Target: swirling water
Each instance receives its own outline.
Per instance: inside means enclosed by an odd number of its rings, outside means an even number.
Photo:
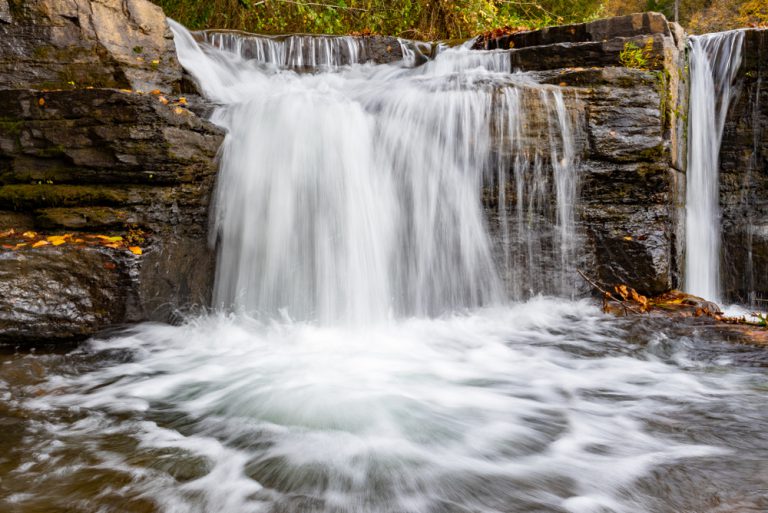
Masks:
[[[296,73],[287,59],[243,58],[234,46],[218,50],[196,43],[184,29],[174,25],[181,60],[219,107],[213,119],[230,130],[222,157],[212,234],[220,249],[216,293],[219,310],[175,326],[145,324],[63,353],[0,356],[0,511],[459,513],[480,512],[755,512],[768,510],[768,358],[763,351],[724,343],[724,337],[691,322],[681,327],[660,319],[626,320],[605,316],[589,301],[570,300],[579,236],[572,215],[578,181],[578,101],[525,75],[506,74],[503,52],[442,51],[435,60],[416,68],[413,61],[387,66],[331,61],[337,53],[312,50],[323,73]],[[479,190],[487,189],[503,232],[500,241],[491,236]]]

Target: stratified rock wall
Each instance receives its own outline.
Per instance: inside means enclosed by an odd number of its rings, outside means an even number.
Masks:
[[[768,298],[768,207],[768,103],[768,30],[747,30],[745,34],[740,77],[736,90],[737,96],[731,104],[725,125],[720,155],[720,202],[722,217],[722,233],[721,272],[724,298],[728,301],[749,304],[765,309]]]
[[[182,74],[169,28],[161,9],[144,0],[0,0],[0,111],[0,233],[13,229],[0,250],[0,343],[17,344],[83,339],[111,326],[146,320],[169,321],[176,310],[209,305],[214,256],[207,243],[208,207],[216,170],[216,154],[224,136],[221,130],[200,118],[189,108],[198,100],[177,96],[182,88]],[[66,243],[33,246],[21,234],[37,233],[35,240],[67,235]],[[89,243],[98,235],[124,238],[116,247]]]
[[[586,138],[579,166],[580,196],[576,206],[580,232],[586,240],[578,266],[582,271],[604,285],[626,284],[646,294],[657,294],[677,286],[680,282],[684,221],[685,118],[679,114],[685,111],[687,93],[684,71],[684,36],[679,26],[670,23],[659,13],[643,13],[584,24],[551,28],[515,34],[481,43],[485,49],[511,48],[512,70],[537,71],[542,82],[560,86],[565,94],[584,103]],[[643,62],[631,63],[621,58],[622,51],[633,45],[642,51]]]

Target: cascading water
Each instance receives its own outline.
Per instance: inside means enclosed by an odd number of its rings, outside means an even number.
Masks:
[[[405,62],[376,66],[348,39],[303,38],[292,54],[252,50],[262,43],[198,44],[184,28],[174,25],[180,58],[218,108],[212,119],[227,128],[211,233],[219,248],[216,299],[225,308],[176,326],[147,324],[65,354],[0,355],[0,511],[351,513],[651,513],[764,511],[768,418],[765,407],[765,353],[722,345],[713,331],[700,337],[662,319],[605,317],[591,302],[530,295],[571,295],[580,239],[575,216],[583,113],[576,98],[523,74],[510,74],[508,53],[444,49],[422,66],[417,45],[403,43]]]
[[[240,43],[236,34],[208,35],[223,52],[204,50],[180,27],[175,25],[180,59],[212,99],[224,104],[212,118],[230,131],[222,155],[213,232],[220,246],[215,295],[217,304],[270,315],[281,312],[293,319],[363,323],[405,315],[433,315],[452,310],[498,303],[504,296],[480,199],[485,179],[496,165],[503,232],[505,271],[514,273],[514,298],[540,293],[561,294],[570,291],[575,233],[574,214],[577,174],[573,116],[558,87],[538,85],[529,78],[505,73],[510,67],[508,52],[475,52],[465,48],[442,52],[439,58],[415,69],[387,66],[364,66],[341,69],[336,73],[302,74],[269,71],[251,64],[275,64],[278,68],[313,65],[326,70],[365,55],[353,38],[321,38],[324,50],[302,37],[280,41],[252,36]],[[522,247],[509,241],[506,187],[508,166],[517,181],[517,240],[526,241]],[[494,162],[493,152],[507,153]]]
[[[714,301],[720,301],[720,226],[719,203],[719,155],[725,121],[733,93],[733,87],[740,67],[744,35],[742,30],[698,36],[692,36],[689,41],[691,87],[689,105],[688,157],[686,207],[686,256],[685,287],[687,292]]]

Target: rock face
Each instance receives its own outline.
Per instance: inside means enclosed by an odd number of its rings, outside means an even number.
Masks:
[[[644,13],[578,25],[551,28],[516,34],[482,43],[485,48],[511,48],[512,69],[538,71],[541,82],[561,86],[564,95],[583,101],[583,125],[586,131],[579,168],[580,193],[577,203],[577,230],[585,242],[577,265],[602,285],[627,284],[644,294],[656,295],[679,285],[684,222],[684,121],[677,113],[684,112],[687,88],[684,81],[684,43],[681,29],[657,13]],[[623,49],[634,47],[642,52],[643,63],[631,63],[621,56]]]
[[[747,30],[745,34],[742,63],[736,98],[731,104],[726,120],[720,155],[720,202],[722,217],[722,241],[721,264],[724,297],[727,301],[751,304],[763,308],[768,295],[768,219],[768,103],[768,30]]]
[[[110,87],[149,91],[156,88],[168,93],[177,92],[182,70],[176,58],[172,35],[160,8],[146,0],[0,0],[0,39],[5,43],[0,46],[0,75],[3,87],[43,89],[95,87]]]
[[[167,321],[176,309],[208,304],[214,257],[207,244],[207,212],[216,170],[215,156],[223,139],[222,132],[187,109],[193,100],[159,93],[182,90],[182,74],[162,11],[148,2],[136,0],[52,1],[9,1],[7,11],[0,6],[0,37],[14,44],[0,46],[0,205],[0,232],[15,229],[10,239],[28,231],[53,235],[71,235],[66,244],[49,244],[34,248],[7,239],[0,250],[0,343],[15,344],[83,339],[107,327],[144,320]],[[91,235],[122,237],[126,242],[111,246],[74,243]],[[131,243],[140,248],[141,256],[126,249]]]

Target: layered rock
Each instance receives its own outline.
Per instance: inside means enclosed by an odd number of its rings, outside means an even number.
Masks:
[[[720,202],[722,217],[722,232],[721,271],[724,300],[748,304],[764,308],[768,293],[768,229],[768,117],[768,30],[746,30],[742,52],[742,64],[736,89],[736,98],[732,101],[726,120],[720,154]]]
[[[11,0],[0,25],[0,36],[14,43],[0,47],[0,213],[0,231],[7,235],[0,253],[0,343],[21,344],[43,341],[80,340],[112,326],[149,319],[167,321],[176,310],[209,303],[213,261],[206,237],[208,205],[216,170],[215,157],[224,134],[187,108],[193,100],[164,94],[182,90],[182,73],[162,11],[148,2],[137,0],[64,1],[41,0],[26,2]],[[66,242],[33,247],[18,239],[24,231],[67,237]],[[87,233],[126,240],[119,244],[90,244]]]
[[[655,295],[678,286],[684,226],[684,118],[678,114],[684,112],[687,88],[684,82],[684,43],[682,31],[659,14],[645,13],[581,24],[521,33],[483,42],[485,48],[511,48],[512,70],[537,71],[540,81],[561,87],[564,94],[583,102],[585,137],[578,169],[580,186],[577,214],[578,231],[584,242],[578,265],[604,286],[624,283],[645,294]],[[627,48],[640,50],[641,62],[633,62],[621,53]]]

